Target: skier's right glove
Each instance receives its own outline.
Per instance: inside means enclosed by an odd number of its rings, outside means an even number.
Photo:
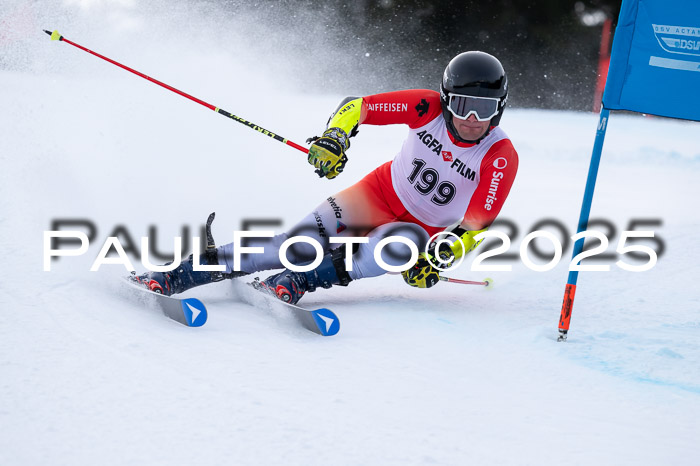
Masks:
[[[334,127],[326,130],[320,138],[311,138],[306,142],[313,142],[308,153],[308,162],[316,168],[316,173],[321,177],[332,179],[338,176],[343,170],[348,159],[345,153],[350,145],[349,137],[345,131],[340,128]]]

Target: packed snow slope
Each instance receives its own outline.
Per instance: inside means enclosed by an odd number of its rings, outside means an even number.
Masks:
[[[154,226],[159,251],[172,252],[172,237],[195,233],[211,211],[218,212],[213,234],[219,243],[228,242],[244,220],[277,219],[287,229],[330,195],[352,184],[397,152],[407,132],[405,127],[363,127],[353,142],[346,171],[337,180],[318,179],[303,154],[61,42],[51,42],[40,28],[57,28],[68,38],[298,142],[321,132],[329,114],[344,96],[357,93],[285,87],[286,55],[275,80],[268,65],[214,34],[224,28],[213,16],[167,38],[156,32],[185,24],[179,17],[128,16],[130,3],[118,3],[111,15],[72,3],[37,13],[30,2],[10,12],[30,10],[28,27],[3,36],[4,66],[0,71],[0,243],[3,253],[0,292],[0,464],[282,464],[286,465],[525,464],[700,464],[700,300],[697,290],[700,177],[700,128],[699,124],[617,113],[611,118],[591,215],[615,226],[607,251],[614,253],[621,234],[635,218],[658,222],[651,229],[664,248],[655,267],[643,273],[626,272],[609,259],[610,272],[581,272],[568,343],[558,343],[556,330],[571,251],[569,244],[559,265],[547,272],[535,272],[513,258],[511,272],[471,272],[469,260],[452,276],[465,279],[495,278],[494,290],[441,283],[427,291],[409,288],[399,277],[388,275],[306,295],[301,303],[309,307],[330,306],[342,320],[340,334],[326,339],[295,326],[283,311],[241,303],[240,288],[228,281],[188,292],[208,304],[210,319],[202,329],[184,328],[132,296],[119,284],[125,267],[110,264],[88,271],[106,238],[119,227],[137,242]],[[597,120],[597,115],[507,108],[502,124],[520,154],[520,171],[501,216],[517,225],[509,252],[518,253],[524,235],[543,218],[561,221],[570,236],[575,232]],[[53,260],[50,272],[43,272],[43,235],[57,218],[90,220],[97,228],[87,254]],[[542,228],[563,238],[551,224]]]

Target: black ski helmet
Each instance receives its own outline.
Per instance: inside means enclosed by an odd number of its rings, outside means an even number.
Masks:
[[[502,65],[498,59],[487,53],[479,51],[470,51],[459,54],[450,61],[445,70],[442,79],[440,95],[443,114],[448,130],[457,141],[468,143],[477,143],[490,132],[490,127],[483,136],[477,140],[471,141],[462,139],[452,123],[452,115],[448,108],[449,93],[479,97],[488,97],[499,98],[498,114],[491,119],[490,126],[498,126],[506,104],[508,92],[508,82],[506,74]]]

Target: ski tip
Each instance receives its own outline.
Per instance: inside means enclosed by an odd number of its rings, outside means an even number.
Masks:
[[[338,333],[340,328],[340,321],[336,314],[326,308],[322,308],[310,311],[317,325],[322,336],[332,336]]]
[[[199,300],[195,298],[182,299],[181,304],[182,308],[188,327],[198,327],[202,326],[206,323],[208,316],[205,305]]]

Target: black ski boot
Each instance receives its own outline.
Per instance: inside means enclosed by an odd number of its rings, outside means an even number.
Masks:
[[[167,272],[148,272],[139,276],[132,275],[131,279],[145,286],[153,292],[168,296],[182,292],[195,287],[248,274],[241,272],[226,274],[221,272],[193,271],[193,255],[191,255],[174,270]],[[211,232],[211,226],[216,213],[211,213],[206,223],[207,247],[205,253],[199,256],[199,265],[218,265],[218,253]]]
[[[320,265],[314,270],[307,272],[295,272],[287,270],[269,277],[263,281],[253,283],[256,288],[262,288],[273,294],[283,301],[292,304],[296,304],[306,292],[313,292],[319,287],[330,288],[334,285],[346,286],[352,280],[346,270],[344,260],[345,248],[341,247],[325,255]]]
[[[193,271],[193,254],[189,258],[182,262],[178,267],[171,271],[167,272],[148,272],[139,276],[133,276],[134,280],[144,285],[153,292],[169,296],[174,294],[181,293],[191,288],[221,280],[224,278],[221,272]],[[199,257],[200,265],[216,265],[218,262],[211,263],[207,261],[207,254],[205,253]]]

